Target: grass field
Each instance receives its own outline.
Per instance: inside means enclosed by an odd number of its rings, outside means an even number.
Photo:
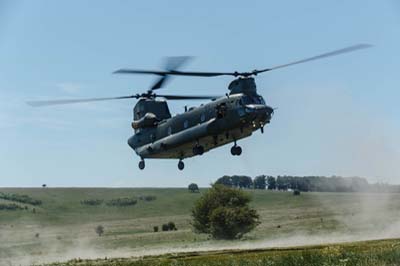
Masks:
[[[237,250],[206,252],[195,252],[189,253],[167,254],[160,256],[151,256],[140,258],[126,258],[87,260],[76,259],[65,263],[52,263],[51,266],[107,266],[111,265],[126,266],[166,266],[170,265],[191,266],[216,265],[227,266],[231,265],[240,266],[283,266],[316,265],[314,266],[327,265],[360,266],[365,265],[395,266],[400,265],[400,239],[391,239],[389,240],[379,240],[338,244],[285,248],[242,250]]]
[[[308,245],[349,241],[400,237],[400,194],[328,193],[303,193],[299,196],[293,196],[291,192],[250,191],[254,200],[252,204],[261,215],[261,223],[254,231],[237,241],[217,241],[209,239],[207,235],[200,235],[193,233],[190,224],[190,210],[194,202],[205,190],[201,188],[201,193],[191,193],[182,188],[155,189],[151,188],[126,188],[116,189],[93,188],[0,188],[0,192],[23,194],[28,195],[43,202],[39,207],[25,204],[29,210],[7,211],[0,211],[0,265],[23,265],[43,262],[64,261],[74,258],[123,257],[150,255],[185,251],[210,251],[230,249],[246,249]],[[137,205],[125,207],[108,206],[104,204],[97,206],[81,205],[81,201],[87,199],[96,199],[109,200],[122,197],[137,197],[145,195],[157,196],[154,201],[138,201]],[[177,225],[178,231],[153,233],[153,226],[160,226],[172,220]],[[100,237],[96,235],[95,228],[98,224],[104,226],[105,234]]]

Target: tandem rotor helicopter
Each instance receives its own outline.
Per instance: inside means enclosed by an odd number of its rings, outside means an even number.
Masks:
[[[269,124],[275,110],[266,104],[263,98],[257,92],[254,76],[266,72],[298,64],[371,47],[367,44],[358,44],[293,62],[259,70],[254,70],[250,72],[203,72],[181,71],[180,67],[187,61],[188,57],[173,57],[168,59],[164,70],[158,71],[127,69],[121,69],[114,72],[116,74],[149,74],[159,76],[153,85],[144,93],[127,96],[103,98],[99,98],[41,101],[29,101],[28,104],[35,107],[53,105],[124,99],[139,99],[133,109],[133,121],[131,125],[135,134],[128,139],[128,144],[141,159],[138,166],[141,170],[145,168],[145,159],[150,158],[178,159],[178,170],[184,170],[184,164],[183,159],[194,156],[201,155],[210,150],[232,142],[231,154],[237,156],[241,155],[243,149],[237,145],[238,140],[251,136],[254,131],[259,130],[263,133],[265,124]],[[156,94],[155,91],[162,88],[166,81],[171,76],[213,77],[225,75],[236,77],[228,86],[229,93],[224,96],[214,96],[206,95],[202,96],[188,95],[166,95]],[[172,117],[166,100],[212,100],[197,107],[185,108],[185,112]]]

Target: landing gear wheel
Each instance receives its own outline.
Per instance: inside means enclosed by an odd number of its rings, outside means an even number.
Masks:
[[[239,146],[237,146],[236,149],[236,155],[239,156],[242,154],[242,148]]]
[[[138,165],[140,170],[143,170],[145,168],[145,164],[144,160],[141,160]]]
[[[183,170],[184,168],[184,162],[181,160],[179,160],[178,164],[178,168],[179,170]]]
[[[232,146],[234,147],[231,147],[231,153],[232,155],[236,155],[236,146]]]
[[[231,154],[235,156],[235,155],[238,156],[242,154],[242,148],[239,146],[233,146],[231,149]]]

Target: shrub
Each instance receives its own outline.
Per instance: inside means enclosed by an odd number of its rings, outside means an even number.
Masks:
[[[99,236],[103,235],[104,231],[104,227],[102,225],[98,225],[95,229],[95,231],[98,235]]]
[[[169,230],[171,230],[172,231],[177,230],[177,229],[174,222],[169,222],[168,225]]]
[[[80,203],[83,205],[95,206],[100,205],[103,203],[103,200],[99,199],[85,199],[87,200],[82,200]]]
[[[293,191],[293,195],[296,196],[300,195],[300,190],[297,190],[297,189]]]
[[[189,183],[188,190],[193,193],[195,192],[199,192],[199,189],[197,184],[193,183],[191,183],[190,185]]]
[[[26,195],[14,194],[8,194],[0,192],[0,199],[8,200],[22,203],[34,205],[41,205],[42,203],[42,201],[40,200],[34,199]]]
[[[114,199],[107,201],[106,205],[107,204],[109,206],[116,206],[120,207],[131,206],[135,205],[137,202],[138,201],[134,198],[116,198],[118,199]]]
[[[196,232],[201,233],[207,233],[217,239],[229,239],[240,238],[244,234],[251,231],[253,229],[259,224],[259,216],[256,211],[248,206],[251,200],[248,194],[240,190],[227,187],[223,185],[215,184],[196,202],[192,212],[193,221],[192,224]]]
[[[162,231],[169,231],[169,225],[167,224],[163,224],[162,227]]]
[[[24,209],[20,206],[14,203],[0,203],[0,210],[21,210]]]
[[[143,196],[139,196],[139,200],[148,201],[152,201],[156,200],[156,196],[150,195],[141,195]]]
[[[159,227],[158,226],[154,226],[153,229],[154,232],[158,232],[159,231]]]

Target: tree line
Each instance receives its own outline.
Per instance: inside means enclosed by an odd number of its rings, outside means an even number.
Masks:
[[[400,185],[391,185],[379,183],[369,184],[365,178],[359,177],[347,177],[333,176],[329,177],[323,176],[291,176],[287,175],[281,176],[260,175],[253,178],[245,175],[235,175],[231,176],[225,175],[216,180],[215,184],[221,184],[229,187],[251,189],[258,189],[279,190],[283,191],[290,190],[297,190],[305,192],[309,191],[330,192],[400,192]]]

